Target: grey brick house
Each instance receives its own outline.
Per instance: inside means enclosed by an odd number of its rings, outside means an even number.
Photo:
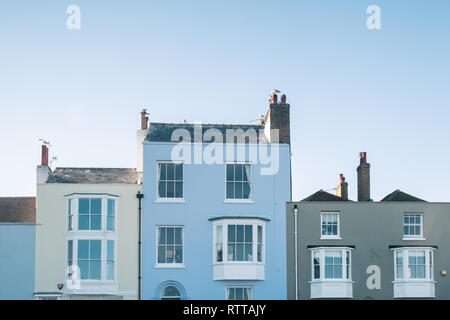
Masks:
[[[342,174],[335,195],[321,190],[301,201],[287,203],[286,209],[287,235],[287,269],[288,299],[403,299],[407,298],[424,299],[450,299],[450,277],[446,274],[450,266],[450,203],[427,202],[397,190],[376,203],[370,199],[370,166],[367,162],[365,153],[361,153],[358,171],[358,202],[348,200],[348,185]]]

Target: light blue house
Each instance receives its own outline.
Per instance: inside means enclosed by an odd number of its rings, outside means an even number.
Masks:
[[[285,203],[291,199],[290,145],[289,106],[282,95],[282,103],[278,103],[276,94],[273,94],[267,115],[258,125],[217,125],[149,123],[143,121],[143,130],[148,129],[143,146],[144,193],[142,227],[142,299],[172,299],[225,300],[265,299],[274,300],[287,298],[286,265]]]
[[[0,198],[0,300],[29,300],[34,299],[34,279],[35,237],[36,228],[35,219],[35,198]]]

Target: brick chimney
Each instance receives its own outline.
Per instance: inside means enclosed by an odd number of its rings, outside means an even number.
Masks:
[[[41,164],[37,166],[36,176],[36,180],[37,184],[43,184],[47,182],[48,178],[51,173],[51,170],[49,166],[49,150],[48,146],[44,143],[41,147]]]
[[[145,140],[147,135],[149,119],[147,111],[147,109],[143,109],[140,114],[141,123],[140,128],[140,130],[137,130],[137,168],[137,172],[143,172],[143,143]]]
[[[264,132],[270,144],[271,143],[290,144],[290,105],[286,101],[286,95],[283,94],[281,97],[281,103],[278,103],[278,99],[277,92],[275,89],[272,93],[270,100],[269,108],[265,117],[264,124]],[[277,135],[273,130],[278,129],[278,142],[277,139]]]
[[[337,187],[336,191],[336,195],[344,200],[348,200],[348,184],[346,181],[346,179],[343,174],[340,174],[339,177],[339,184]]]
[[[358,183],[358,201],[371,201],[370,192],[370,165],[367,161],[367,153],[365,152],[361,152],[360,155],[360,164],[357,169]]]

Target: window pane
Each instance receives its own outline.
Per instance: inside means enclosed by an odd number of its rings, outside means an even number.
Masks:
[[[420,265],[418,266],[417,267],[417,278],[423,278],[421,279],[425,278],[425,265]]]
[[[404,226],[404,235],[409,235],[409,227],[408,226]]]
[[[90,230],[101,230],[101,215],[91,215],[91,226]]]
[[[173,182],[167,182],[167,198],[174,198],[175,196],[175,183]]]
[[[182,246],[176,246],[175,251],[175,263],[182,263],[183,261],[183,257]]]
[[[342,278],[342,265],[335,265],[334,268],[334,278]]]
[[[108,200],[108,206],[107,211],[108,215],[114,215],[115,213],[115,200],[109,199]]]
[[[228,300],[235,300],[235,293],[234,288],[229,288],[227,289],[228,293]]]
[[[258,226],[258,243],[262,243],[263,241],[262,242],[263,233],[262,226]]]
[[[114,261],[107,261],[107,274],[106,276],[107,280],[114,280],[114,275],[115,271],[114,270]]]
[[[159,178],[160,182],[162,180],[167,180],[166,168],[166,164],[164,163],[160,163],[159,166]]]
[[[237,226],[233,225],[229,225],[228,228],[228,242],[235,242],[235,227]]]
[[[158,263],[165,263],[165,246],[158,246]]]
[[[183,180],[183,166],[182,164],[178,164],[174,167],[176,167],[176,180],[181,181]]]
[[[250,183],[246,182],[244,183],[243,184],[243,199],[250,199],[250,193],[251,189],[250,187]]]
[[[101,199],[91,199],[91,214],[101,214]]]
[[[236,164],[235,167],[235,181],[243,181],[243,165],[241,164]]]
[[[236,300],[243,300],[243,289],[241,288],[235,288],[235,296]]]
[[[90,279],[93,280],[100,280],[101,278],[101,261],[90,261]]]
[[[227,164],[226,167],[226,172],[227,170],[226,177],[227,181],[234,181],[234,165],[232,164]]]
[[[101,240],[90,240],[90,259],[101,259]]]
[[[69,241],[68,242],[68,259],[69,261],[73,260],[73,241],[71,240]]]
[[[159,233],[159,237],[158,238],[159,244],[166,244],[166,228],[159,227],[161,228],[158,228]]]
[[[332,266],[328,265],[326,265],[325,268],[325,278],[329,279],[332,278],[333,278],[333,273]]]
[[[236,234],[237,238],[237,242],[243,242],[244,240],[244,225],[237,225],[236,227],[237,229]]]
[[[245,260],[248,261],[253,261],[252,244],[245,244]]]
[[[114,260],[114,241],[108,240],[107,243],[107,260]]]
[[[175,165],[172,163],[168,163],[167,166],[167,180],[175,180]]]
[[[87,215],[81,215],[79,216],[78,229],[81,230],[89,230],[89,216]]]
[[[182,229],[180,228],[176,228],[175,231],[175,244],[181,245],[182,243]]]
[[[236,260],[239,261],[244,261],[244,245],[242,244],[237,244],[236,247]]]
[[[235,199],[243,199],[243,183],[239,182],[236,182],[235,185]]]
[[[243,172],[243,181],[251,181],[251,177],[250,176],[251,174],[250,169],[251,171],[251,166],[249,165],[244,165]]]
[[[107,219],[107,230],[110,231],[114,231],[114,217],[112,216],[108,216]]]
[[[158,187],[158,194],[160,198],[166,198],[167,193],[166,192],[166,182],[159,182]]]
[[[79,199],[79,213],[82,214],[89,214],[89,199]]]
[[[227,196],[227,199],[234,199],[234,183],[230,182],[229,182],[225,185],[227,185],[226,189],[227,188],[226,192]]]
[[[176,182],[175,187],[176,185],[175,196],[177,198],[183,198],[183,183],[181,182]]]
[[[252,242],[253,237],[252,232],[253,228],[252,225],[245,225],[245,242]]]
[[[235,250],[235,245],[228,245],[228,261],[236,261]]]
[[[174,228],[167,228],[167,244],[174,244],[175,242],[175,237]]]
[[[80,270],[81,274],[81,280],[84,280],[89,279],[89,261],[83,260],[85,261],[80,261],[79,259],[78,264],[78,266]]]
[[[420,233],[420,226],[416,226],[415,229],[415,233],[413,234],[417,235],[420,235],[421,231]]]
[[[78,259],[89,259],[89,240],[79,240],[78,243]]]

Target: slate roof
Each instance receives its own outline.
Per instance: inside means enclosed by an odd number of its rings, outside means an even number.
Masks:
[[[56,168],[49,176],[46,183],[63,183],[86,184],[110,184],[114,183],[123,184],[139,184],[142,180],[142,174],[137,172],[136,169],[124,168]]]
[[[193,142],[194,138],[194,130],[195,124],[191,124],[185,123],[181,124],[171,123],[150,123],[146,139],[146,141],[159,142],[172,142],[171,138],[174,131],[178,129],[184,129],[188,131]],[[258,138],[258,142],[267,143],[267,139],[264,134],[259,135],[259,130],[264,129],[264,126],[260,125],[246,125],[212,124],[201,124],[202,128],[202,137],[206,130],[211,129],[217,129],[222,133],[224,138],[222,142],[226,143],[225,136],[228,129],[234,130],[238,129],[242,129],[244,132],[250,129],[255,130]]]
[[[300,201],[352,201],[350,200],[345,200],[340,197],[329,193],[323,190],[319,190],[319,191]]]
[[[426,202],[426,201],[408,194],[401,191],[401,190],[397,190],[393,192],[385,197],[381,200],[382,202],[387,201],[403,201],[422,202]]]
[[[36,197],[2,197],[0,200],[0,222],[7,223],[14,223],[21,222],[32,223],[36,222]]]

